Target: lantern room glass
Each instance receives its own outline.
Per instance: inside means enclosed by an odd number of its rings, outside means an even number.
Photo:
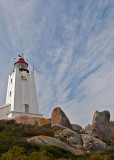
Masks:
[[[25,63],[17,63],[14,65],[20,69],[27,69],[28,65]]]

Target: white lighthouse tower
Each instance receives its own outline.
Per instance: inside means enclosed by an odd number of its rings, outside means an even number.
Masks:
[[[35,83],[34,75],[34,71],[29,71],[28,68],[28,63],[24,60],[23,56],[20,56],[19,54],[19,59],[14,64],[14,68],[13,73],[9,75],[8,85],[7,92],[6,101],[6,105],[0,107],[0,119],[11,118],[13,118],[17,116],[24,115],[35,117],[42,117],[42,116],[39,112],[37,100],[36,90]]]

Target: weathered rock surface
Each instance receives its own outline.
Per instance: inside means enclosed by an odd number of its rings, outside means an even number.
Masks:
[[[51,124],[51,127],[56,128],[65,129],[66,127],[56,124]]]
[[[80,149],[78,153],[78,150],[76,150],[71,147],[67,145],[63,142],[60,140],[56,138],[46,136],[40,135],[42,136],[36,136],[28,139],[28,141],[30,141],[38,143],[45,145],[50,145],[62,148],[69,151],[70,152],[75,155],[84,154],[83,150],[81,153]]]
[[[38,125],[41,126],[49,124],[51,124],[51,123],[48,119],[42,118],[41,117],[38,121]]]
[[[92,125],[92,135],[95,137],[103,137],[110,138],[114,138],[114,134],[113,130],[114,128],[110,126],[110,122],[109,124],[110,118],[110,112],[105,110],[105,111],[100,112],[96,111],[94,114]]]
[[[86,134],[82,134],[81,137],[82,135],[83,146],[85,149],[89,149],[88,148],[92,150],[93,151],[100,151],[105,149],[106,148],[106,144],[100,140],[96,138]]]
[[[19,116],[14,118],[13,119],[17,122],[15,123],[20,123],[30,125],[38,125],[39,118],[27,116]]]
[[[58,107],[54,108],[54,109],[51,116],[51,123],[57,125],[55,124],[59,125],[69,128],[73,129],[72,128],[72,125],[71,125],[69,120],[67,116],[65,114],[61,109],[60,107]]]
[[[76,124],[72,124],[72,128],[75,130],[80,131],[82,128],[80,125]]]
[[[114,121],[111,121],[109,124],[111,130],[113,134],[112,140],[113,138],[114,140]]]
[[[67,128],[67,129],[57,131],[55,134],[56,137],[65,137],[67,140],[71,145],[72,146],[78,149],[81,149],[82,147],[82,143],[81,136],[77,133],[75,131],[71,131],[73,130]]]
[[[13,118],[16,122],[16,123],[20,123],[30,125],[35,125],[40,126],[48,124],[50,124],[50,121],[44,118],[33,117],[27,116],[20,116]]]
[[[92,135],[92,125],[91,124],[87,124],[89,125],[85,127],[85,133],[91,135]]]
[[[114,121],[110,121],[110,125],[114,128]]]
[[[80,132],[81,134],[85,134],[85,129],[81,129]]]

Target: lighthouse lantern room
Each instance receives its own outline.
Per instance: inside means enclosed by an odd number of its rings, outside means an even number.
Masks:
[[[23,115],[35,117],[42,117],[42,116],[39,112],[37,100],[36,88],[35,85],[34,72],[33,70],[31,71],[28,70],[28,64],[23,57],[23,54],[21,57],[20,54],[18,59],[14,64],[14,68],[12,74],[9,75],[7,91],[6,101],[6,105],[0,107],[0,119],[13,118],[17,116]]]

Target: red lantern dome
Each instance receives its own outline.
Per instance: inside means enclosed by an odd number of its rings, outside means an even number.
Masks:
[[[14,65],[17,63],[23,63],[27,64],[28,67],[28,63],[23,59],[25,58],[20,57],[22,58],[19,58],[17,62],[16,61]]]
[[[19,58],[17,62],[14,63],[14,66],[19,68],[20,71],[25,71],[29,72],[28,69],[28,64],[24,59],[23,57],[19,55],[20,58]]]

